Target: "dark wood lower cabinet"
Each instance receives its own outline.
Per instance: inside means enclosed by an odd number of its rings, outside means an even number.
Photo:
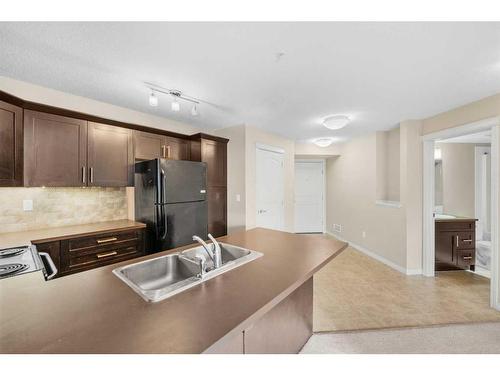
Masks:
[[[38,251],[49,253],[58,270],[57,278],[63,276],[126,260],[144,255],[144,229],[135,229],[133,230],[101,233],[97,235],[78,236],[59,241],[43,242],[34,242]]]
[[[205,351],[206,354],[275,354],[298,353],[312,335],[313,323],[313,278],[311,277],[288,296],[241,332],[229,334],[218,341]]]
[[[475,225],[476,219],[467,220],[461,219],[460,220],[438,221],[435,222],[435,270],[440,271],[464,269],[474,269],[475,263]]]

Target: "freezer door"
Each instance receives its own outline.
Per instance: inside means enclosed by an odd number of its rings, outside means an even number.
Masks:
[[[164,205],[165,223],[165,236],[160,236],[154,249],[147,249],[151,252],[156,252],[166,250],[194,243],[191,236],[197,235],[204,239],[207,238],[207,201],[199,201],[197,202],[176,203]]]
[[[169,204],[174,203],[185,202],[202,201],[206,200],[206,163],[202,162],[198,162],[174,160],[160,159],[161,198],[161,202]]]

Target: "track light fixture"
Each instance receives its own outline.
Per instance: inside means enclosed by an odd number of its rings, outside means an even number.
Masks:
[[[145,82],[146,86],[151,90],[151,94],[149,96],[149,104],[154,107],[158,106],[158,97],[154,94],[159,93],[172,96],[173,100],[171,104],[171,110],[174,112],[180,112],[180,104],[179,100],[183,100],[194,104],[191,110],[191,116],[198,116],[198,110],[197,105],[201,102],[197,99],[183,94],[181,91],[177,90],[164,88],[160,86]]]

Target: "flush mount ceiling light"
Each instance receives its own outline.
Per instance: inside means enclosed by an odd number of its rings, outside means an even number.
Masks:
[[[333,115],[335,116],[330,116],[324,119],[323,121],[323,125],[327,128],[333,130],[335,130],[340,129],[344,127],[348,124],[350,120],[348,116],[342,115]]]
[[[199,100],[193,97],[188,96],[184,94],[178,90],[164,88],[160,86],[145,82],[146,86],[151,90],[151,94],[149,96],[149,104],[154,107],[158,106],[158,97],[154,94],[160,93],[174,97],[171,105],[171,110],[174,112],[180,112],[180,104],[179,100],[183,100],[194,104],[191,110],[192,116],[198,116],[198,111],[197,106],[200,102]]]
[[[318,146],[321,147],[327,147],[331,145],[334,141],[334,139],[333,138],[323,137],[325,138],[320,138],[313,140],[313,143]]]

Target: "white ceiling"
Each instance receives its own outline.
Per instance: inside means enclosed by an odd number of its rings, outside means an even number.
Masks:
[[[487,144],[491,143],[491,130],[486,130],[488,131],[484,131],[471,134],[464,135],[437,141],[437,143],[462,143]]]
[[[500,91],[500,23],[0,23],[0,74],[50,87],[71,93],[202,126],[217,128],[244,123],[257,126],[299,140],[335,135],[344,140],[369,131],[393,128],[400,120],[423,118]],[[148,89],[143,85],[145,81],[180,90],[209,103],[200,106],[200,117],[193,119],[186,104],[178,115],[170,111],[169,98],[162,96],[158,108],[148,106]],[[322,127],[321,118],[338,113],[350,116],[353,122],[345,129],[332,131]],[[278,62],[275,55],[281,52],[285,53]]]

